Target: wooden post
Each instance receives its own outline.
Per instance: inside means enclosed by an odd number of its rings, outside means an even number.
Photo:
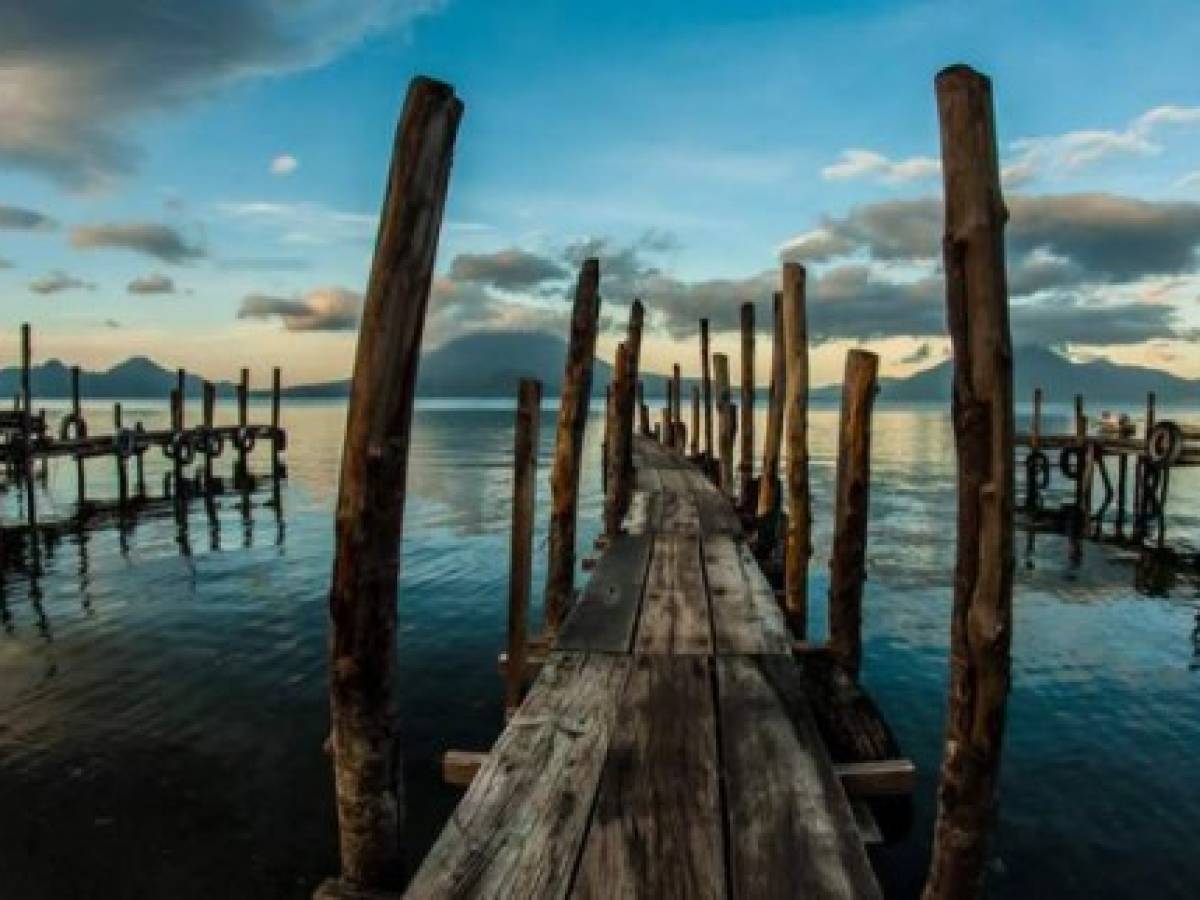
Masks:
[[[857,679],[861,666],[862,647],[861,632],[863,584],[866,576],[865,570],[870,483],[871,415],[877,388],[878,355],[862,350],[852,350],[847,354],[842,393],[835,502],[835,517],[829,595],[829,643],[831,655],[852,678]]]
[[[240,432],[247,427],[249,418],[248,413],[248,407],[250,388],[250,373],[248,368],[242,368],[240,372],[240,379],[237,389],[237,422],[239,430],[239,445],[237,449],[237,463],[238,471],[236,481],[244,486],[249,486],[249,476],[248,455],[242,448],[240,441]]]
[[[672,400],[672,418],[674,431],[678,432],[678,425],[682,423],[681,400],[681,371],[679,363],[674,363],[673,368],[671,396]],[[679,443],[677,435],[675,435],[675,447],[682,453],[686,448]]]
[[[170,414],[172,433],[177,434],[181,432],[180,424],[183,414],[182,410],[183,400],[179,388],[174,388],[170,393]],[[172,494],[178,503],[184,496],[184,488],[182,482],[182,463],[176,455],[172,460]]]
[[[534,379],[521,379],[519,386],[514,438],[514,461],[512,527],[510,554],[510,588],[509,592],[505,705],[510,712],[520,705],[524,684],[528,643],[527,623],[532,581],[533,536],[535,517],[535,499],[541,383]]]
[[[82,425],[83,419],[81,407],[80,376],[80,366],[71,366],[70,374],[71,380],[71,415],[75,423],[75,433],[82,436]],[[86,502],[86,478],[84,457],[77,454],[75,460],[77,495],[77,506],[80,513],[82,513]]]
[[[710,372],[710,353],[709,324],[708,319],[700,319],[700,339],[704,421],[704,452],[706,460],[710,462],[714,459],[713,429],[713,409],[712,388]]]
[[[782,294],[775,291],[773,304],[772,364],[770,378],[767,421],[756,514],[760,518],[771,515],[778,503],[778,477],[784,413],[786,370],[786,359],[784,349],[784,331],[782,319]]]
[[[24,322],[21,327],[21,430],[23,475],[26,491],[26,513],[32,570],[37,573],[40,569],[40,540],[38,529],[36,486],[34,480],[34,457],[32,435],[32,421],[33,417],[31,379],[32,355],[31,326]]]
[[[729,429],[725,421],[731,402],[728,359],[725,354],[714,353],[712,359],[717,391],[717,407],[719,431],[719,487],[728,495],[733,492],[733,476],[732,443],[726,454],[725,432]]]
[[[637,402],[639,410],[640,427],[641,435],[649,437],[651,434],[651,427],[649,413],[649,408],[644,399],[644,383],[640,379],[637,383]]]
[[[182,367],[177,370],[177,382],[176,389],[179,400],[177,421],[175,425],[175,429],[181,431],[185,429],[185,409],[187,393],[186,390],[186,372]]]
[[[632,352],[627,343],[620,343],[617,348],[614,371],[613,396],[609,412],[609,445],[606,463],[607,471],[604,510],[604,532],[611,537],[618,535],[629,497],[629,477],[633,472],[627,461],[632,458],[632,430],[633,383],[631,376]]]
[[[128,501],[128,477],[126,460],[119,451],[115,453],[118,488],[118,500],[120,515],[125,517]],[[119,435],[123,426],[122,404],[116,401],[113,408],[114,432]]]
[[[627,330],[626,344],[628,355],[630,398],[629,410],[631,435],[635,424],[633,420],[639,413],[641,384],[639,380],[640,376],[640,352],[644,320],[644,304],[636,298],[631,306]],[[626,469],[633,470],[632,437],[628,442],[628,455],[625,461]],[[634,401],[634,385],[637,387],[636,405]]]
[[[785,582],[784,609],[795,636],[801,639],[807,638],[808,593],[807,588],[808,567],[811,556],[811,515],[808,470],[807,422],[809,377],[806,310],[806,271],[800,264],[789,262],[782,267],[782,310],[786,380],[785,412],[787,448],[787,467],[786,476],[789,519],[785,556]]]
[[[280,455],[281,442],[280,438],[281,408],[281,371],[279,367],[274,367],[272,371],[272,384],[270,422],[272,431],[271,444],[271,469],[273,479],[277,479],[281,476]]]
[[[694,458],[699,455],[699,445],[701,410],[700,386],[693,382],[691,391],[692,407],[691,423],[690,446],[690,455]]]
[[[755,387],[755,324],[754,303],[742,303],[740,310],[741,338],[741,382],[740,459],[739,466],[740,484],[738,494],[742,508],[751,509],[751,496],[753,476]]]
[[[1086,487],[1086,472],[1090,456],[1088,452],[1086,436],[1087,432],[1087,421],[1084,412],[1083,397],[1080,393],[1074,396],[1074,421],[1078,470],[1075,482],[1075,504],[1073,528],[1070,536],[1073,559],[1078,561],[1082,553],[1080,542],[1084,534],[1089,511]]]
[[[607,481],[608,471],[607,467],[608,455],[608,449],[610,445],[610,424],[612,408],[612,383],[605,386],[605,399],[601,448],[601,489],[604,494],[607,490]]]
[[[551,514],[548,540],[549,548],[544,602],[547,631],[556,631],[571,599],[574,585],[576,526],[580,461],[591,388],[593,361],[600,304],[598,259],[588,258],[582,265],[577,282],[557,428],[555,454],[551,480]]]
[[[410,85],[396,138],[360,327],[347,420],[337,510],[334,566],[330,595],[330,676],[332,740],[343,884],[351,888],[399,888],[402,880],[399,829],[402,816],[400,759],[395,708],[396,605],[411,420],[422,335],[455,138],[463,107],[449,85],[418,77]]]
[[[1043,390],[1038,386],[1034,391],[1033,400],[1033,410],[1031,428],[1031,446],[1034,450],[1040,448]]]
[[[204,380],[202,388],[202,425],[205,432],[209,432],[213,429],[215,414],[215,387],[211,382]],[[210,439],[206,434],[204,452],[204,490],[206,494],[211,494],[213,487],[213,468]]]
[[[958,539],[951,635],[950,700],[932,858],[923,897],[927,900],[975,897],[981,892],[990,829],[996,817],[998,779],[1009,681],[1012,614],[1014,468],[1012,364],[1003,234],[1007,213],[1002,200],[989,79],[964,66],[954,66],[939,73],[936,80],[945,191],[945,235],[943,243],[949,329],[952,340],[954,364],[953,417],[958,457]]]

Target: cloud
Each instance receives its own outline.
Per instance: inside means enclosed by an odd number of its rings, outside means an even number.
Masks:
[[[127,292],[133,294],[157,294],[174,293],[176,289],[173,279],[160,273],[154,273],[133,279],[127,286]]]
[[[205,251],[198,246],[189,244],[175,227],[151,223],[111,223],[91,226],[82,226],[72,229],[70,239],[71,245],[79,249],[112,248],[125,249],[145,254],[169,263],[183,263],[205,256]]]
[[[516,248],[511,248],[491,253],[473,254],[460,254],[453,259],[449,272],[449,278],[456,281],[484,284],[503,290],[513,291],[533,288],[547,281],[560,280],[568,274],[566,269],[554,260]]]
[[[149,5],[143,0],[56,0],[52,2],[7,2],[3,10],[4,29],[0,30],[0,106],[0,164],[35,172],[75,190],[100,187],[137,169],[143,152],[130,136],[129,121],[138,115],[174,109],[240,81],[321,66],[368,35],[403,26],[444,6],[442,0],[366,0],[349,5],[340,0],[308,0],[302,3],[282,3],[277,0],[157,0]]]
[[[938,177],[941,170],[940,161],[935,158],[919,156],[901,160],[893,160],[878,152],[862,149],[847,149],[842,152],[837,161],[823,168],[820,173],[825,180],[845,180],[868,178],[887,184],[896,184]]]
[[[225,217],[252,227],[276,232],[276,237],[284,243],[300,245],[322,245],[346,242],[367,244],[374,238],[378,224],[378,215],[336,210],[319,203],[307,202],[250,201],[221,201],[216,204],[217,212]]]
[[[906,355],[899,360],[900,364],[905,365],[916,365],[930,359],[933,354],[933,348],[930,342],[924,341],[910,353]]]
[[[273,158],[270,163],[268,168],[271,175],[282,177],[291,176],[299,167],[299,161],[293,156],[289,154],[282,154]]]
[[[39,212],[23,208],[0,204],[0,229],[24,230],[29,231],[50,231],[56,229],[58,223],[53,219]]]
[[[261,272],[280,271],[295,271],[311,268],[311,262],[307,259],[300,257],[238,257],[215,260],[215,264],[218,268],[231,271]]]
[[[1178,179],[1176,183],[1176,187],[1187,188],[1200,188],[1200,170],[1198,170],[1187,174]]]
[[[59,270],[55,270],[30,282],[28,286],[31,291],[39,294],[46,295],[74,289],[94,290],[95,285]]]
[[[260,294],[250,294],[243,298],[237,315],[238,319],[263,319],[278,318],[286,330],[296,332],[327,331],[347,331],[357,328],[361,315],[363,298],[360,293],[339,287],[322,287],[309,292],[300,298],[283,298]]]

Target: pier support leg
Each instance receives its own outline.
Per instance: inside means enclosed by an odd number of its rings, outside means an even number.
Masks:
[[[634,391],[630,368],[631,356],[627,343],[622,343],[617,346],[616,361],[614,369],[613,394],[609,412],[609,445],[606,463],[607,471],[604,511],[604,532],[611,538],[620,532],[621,524],[628,505],[630,490],[629,480],[634,470],[626,463],[632,456],[632,411]]]
[[[807,425],[809,376],[806,311],[806,271],[798,264],[788,262],[782,267],[782,310],[786,379],[785,415],[788,460],[786,476],[789,522],[785,556],[785,578],[784,609],[795,637],[802,639],[807,637],[808,567],[811,556],[811,516],[808,471]]]
[[[708,319],[701,319],[699,324],[700,328],[700,343],[704,422],[704,444],[703,451],[708,465],[715,458],[714,451],[713,426],[713,409],[709,325]]]
[[[420,348],[455,139],[463,107],[449,85],[419,77],[411,83],[397,132],[373,262],[364,303],[349,402],[336,517],[335,555],[329,601],[331,630],[329,648],[332,745],[343,884],[359,889],[398,889],[401,883],[400,825],[402,820],[401,769],[395,702],[397,588],[412,415]]]
[[[590,258],[583,262],[577,281],[557,427],[554,462],[551,477],[551,513],[548,540],[548,558],[544,605],[547,631],[557,631],[573,594],[576,547],[576,525],[580,463],[591,389],[593,362],[600,305],[599,287],[599,260]]]
[[[741,372],[739,485],[738,494],[740,509],[753,513],[755,500],[752,496],[753,477],[755,388],[755,312],[754,303],[746,302],[740,308],[741,344]]]
[[[1002,229],[1008,216],[1001,197],[990,80],[965,66],[954,66],[940,72],[936,80],[945,191],[945,233],[943,243],[948,319],[954,362],[953,418],[958,462],[958,535],[950,651],[950,697],[933,848],[924,900],[954,900],[978,896],[981,890],[990,834],[996,814],[999,773],[1011,664],[1014,472],[1012,357]]]
[[[717,394],[719,480],[719,487],[728,496],[733,496],[736,489],[733,471],[733,443],[732,434],[733,424],[726,420],[730,417],[731,396],[728,359],[725,354],[715,353],[712,358]]]
[[[541,383],[534,379],[521,379],[519,386],[514,436],[514,462],[512,528],[510,554],[510,584],[508,610],[507,663],[505,682],[505,708],[509,714],[520,705],[524,688],[528,642],[527,623],[532,581],[533,540]]]
[[[786,364],[784,349],[784,332],[782,318],[782,293],[776,292],[773,298],[772,363],[770,376],[767,420],[756,512],[760,522],[775,513],[779,498],[779,464],[782,438],[785,398]]]

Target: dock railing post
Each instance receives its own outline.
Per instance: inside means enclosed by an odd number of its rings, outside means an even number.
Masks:
[[[761,524],[775,512],[779,496],[779,463],[782,437],[786,374],[786,363],[784,349],[784,332],[782,320],[782,301],[780,292],[775,292],[773,300],[772,363],[768,399],[768,412],[756,512]]]
[[[362,314],[348,410],[336,516],[335,553],[329,602],[331,632],[329,649],[332,744],[342,877],[321,887],[316,896],[337,897],[343,884],[348,890],[398,889],[402,882],[399,829],[402,821],[401,777],[395,693],[397,592],[412,414],[421,343],[456,134],[463,107],[450,85],[419,77],[411,82],[394,143],[388,182]]]
[[[726,354],[714,353],[712,359],[716,385],[717,396],[719,479],[719,486],[724,493],[731,496],[735,490],[733,479],[733,451],[732,426],[726,419],[730,417],[731,397],[728,360]]]
[[[782,310],[786,383],[785,411],[787,456],[786,481],[789,520],[785,554],[784,610],[795,636],[801,639],[807,638],[808,596],[807,580],[811,548],[811,515],[808,470],[808,448],[807,435],[809,370],[806,310],[806,270],[798,263],[788,262],[782,266]]]
[[[861,632],[863,587],[866,575],[865,571],[870,487],[871,415],[877,388],[878,355],[862,350],[852,350],[847,353],[841,403],[835,500],[835,520],[830,571],[829,606],[829,645],[832,656],[851,677],[857,679],[861,668],[862,646]]]
[[[755,387],[755,310],[753,302],[746,302],[741,305],[740,312],[741,338],[741,374],[739,490],[738,497],[741,508],[747,511],[753,511],[752,485],[753,478]]]
[[[953,346],[954,384],[952,407],[958,462],[958,537],[951,634],[949,705],[933,849],[923,900],[948,900],[978,896],[982,887],[990,831],[996,815],[999,773],[1011,663],[1013,551],[1014,443],[1011,345],[1003,234],[1007,213],[1002,199],[989,79],[960,64],[941,71],[935,80],[940,122],[945,203],[944,261],[949,329]]]
[[[599,284],[600,272],[598,258],[588,258],[581,266],[575,293],[564,378],[562,384],[553,467],[551,475],[551,514],[548,539],[548,560],[544,602],[546,629],[552,633],[556,631],[572,598],[575,572],[578,489],[583,441],[590,400],[594,354],[600,305]]]
[[[704,452],[706,466],[711,468],[712,462],[715,458],[714,449],[713,426],[713,402],[712,391],[709,322],[706,318],[700,320],[700,338],[701,370],[703,397],[704,431]]]
[[[632,456],[632,426],[633,385],[631,377],[632,354],[627,343],[620,343],[617,348],[614,370],[613,396],[609,411],[609,444],[606,462],[607,470],[604,510],[604,525],[606,536],[615,537],[619,532],[629,497],[629,479],[633,471],[627,462]]]
[[[532,582],[533,537],[535,516],[536,477],[541,393],[541,383],[534,379],[522,379],[519,384],[514,436],[513,496],[507,641],[507,665],[505,673],[505,704],[508,715],[520,705],[524,688],[528,642],[527,624]]]

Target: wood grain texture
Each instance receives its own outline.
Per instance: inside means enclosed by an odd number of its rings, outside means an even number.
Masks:
[[[656,536],[634,644],[636,653],[675,654],[711,654],[713,650],[712,630],[707,595],[701,573],[699,536],[692,534],[663,533]]]
[[[712,613],[715,647],[717,654],[790,654],[792,645],[790,631],[771,588],[747,546],[727,535],[710,535],[706,533],[703,540],[703,559]]]
[[[710,460],[714,458],[713,422],[713,404],[710,355],[709,323],[707,319],[700,319],[700,348],[702,377],[704,442],[703,451],[706,458]]]
[[[640,898],[700,900],[725,896],[716,725],[713,703],[711,660],[705,657],[637,656],[606,761],[593,816],[572,895],[579,898]]]
[[[558,632],[555,644],[557,649],[625,653],[630,651],[642,600],[654,539],[652,534],[621,534],[614,537],[598,561],[590,579]]]
[[[407,898],[555,898],[565,896],[582,843],[631,663],[630,657],[602,654],[556,653],[551,656],[525,700],[497,742],[406,891]]]
[[[772,363],[769,386],[768,415],[764,440],[763,459],[756,510],[758,517],[763,518],[772,514],[779,499],[779,465],[782,440],[786,383],[786,359],[784,349],[784,331],[782,317],[782,294],[776,291],[773,300]]]
[[[740,307],[741,343],[740,427],[739,480],[738,498],[741,506],[746,509],[752,505],[751,493],[753,474],[755,386],[755,308],[753,303],[745,302]]]
[[[508,710],[519,705],[526,678],[528,615],[532,585],[533,535],[535,520],[536,476],[539,423],[542,391],[541,383],[535,379],[522,379],[519,384],[517,408],[514,425],[514,449],[513,492],[507,634],[507,652],[508,664],[505,682],[505,705]]]
[[[661,468],[658,473],[663,486],[662,499],[662,515],[658,530],[665,533],[696,535],[700,533],[700,515],[696,500],[690,485],[688,474],[679,468]]]
[[[802,675],[788,656],[736,657],[717,659],[718,689],[727,797],[730,867],[733,897],[760,900],[775,898],[877,898],[882,897],[861,842],[850,805],[833,769],[807,706]]]
[[[782,268],[782,292],[786,377],[785,418],[787,456],[786,487],[789,523],[785,553],[785,588],[784,607],[797,638],[807,637],[808,597],[807,583],[809,561],[811,557],[811,514],[808,471],[808,391],[809,373],[806,312],[806,271],[800,264],[788,262]]]

